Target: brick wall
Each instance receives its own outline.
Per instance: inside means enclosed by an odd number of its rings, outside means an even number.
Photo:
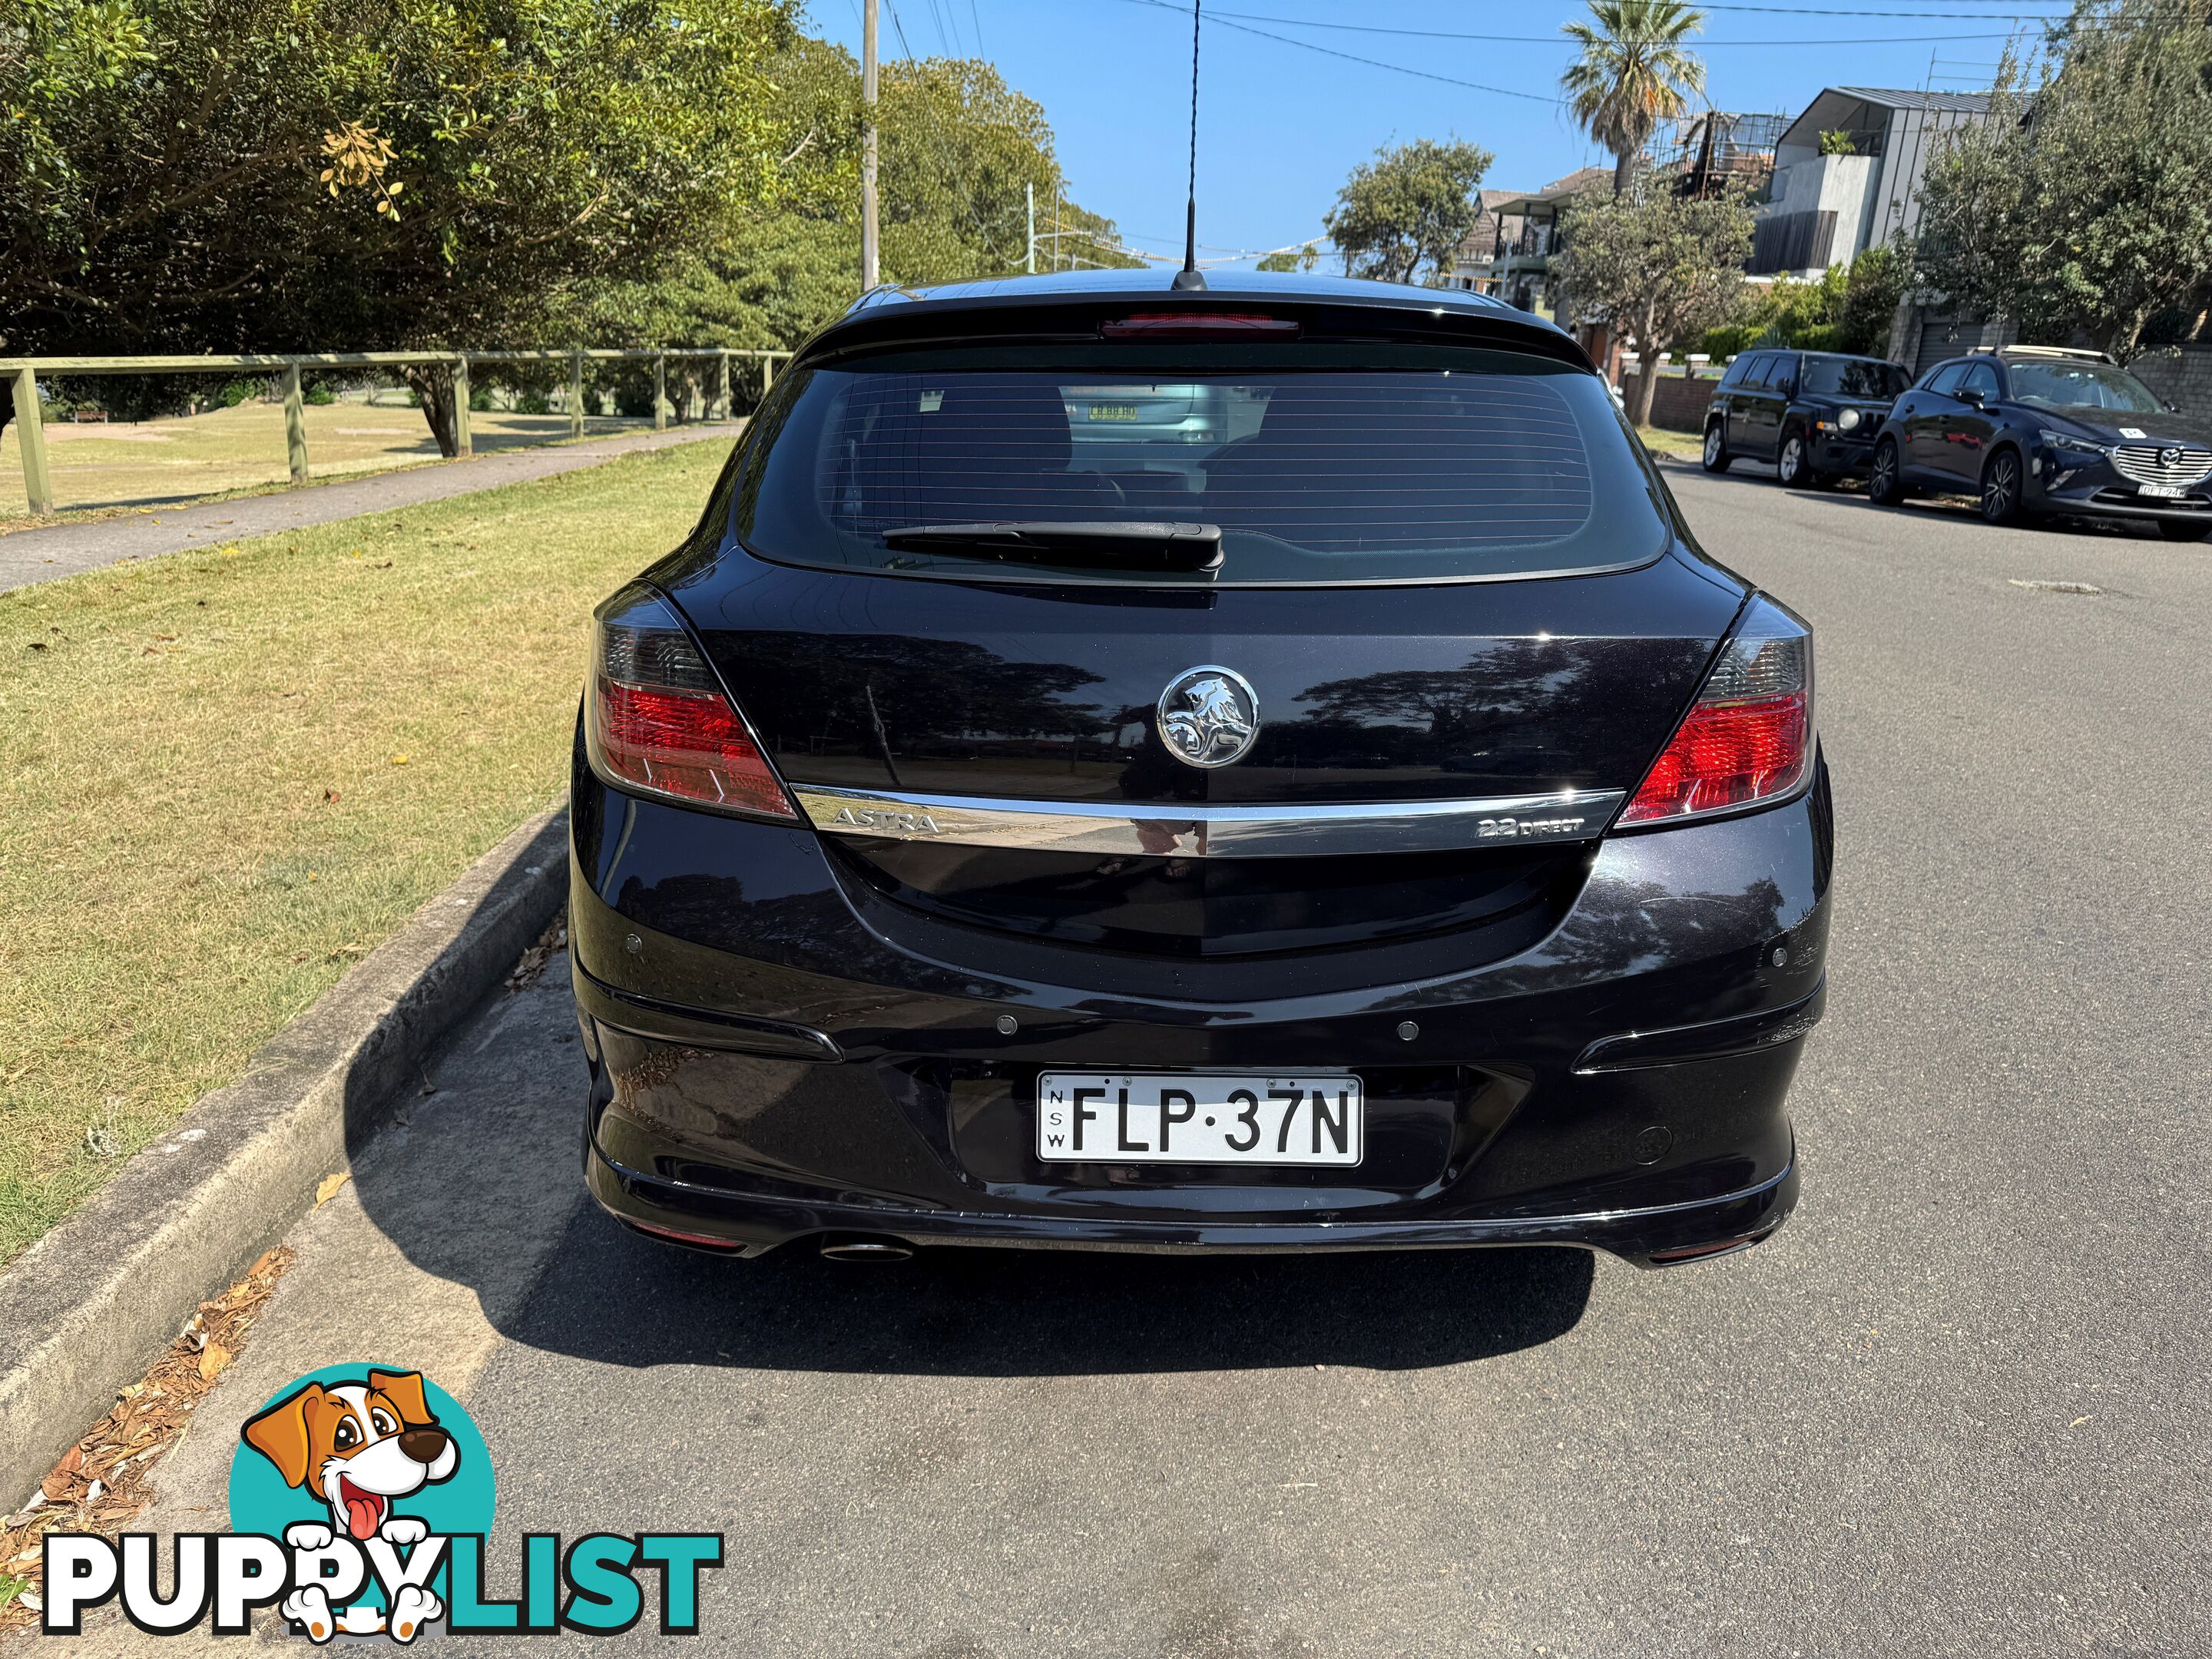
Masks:
[[[1663,429],[1702,433],[1705,414],[1718,381],[1718,374],[1685,375],[1678,367],[1662,369],[1655,393],[1650,424]],[[1636,405],[1640,368],[1623,375],[1620,387],[1625,404],[1632,411]]]
[[[2130,370],[2161,398],[2192,414],[2212,415],[2212,342],[2150,348],[2129,365]]]

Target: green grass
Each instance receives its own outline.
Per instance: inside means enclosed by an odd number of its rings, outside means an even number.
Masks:
[[[12,420],[0,432],[0,531],[131,510],[162,512],[188,501],[264,493],[290,485],[285,422],[282,405],[259,402],[133,423],[46,422],[46,452],[58,510],[50,518],[29,515],[21,465],[19,426]],[[439,461],[439,452],[419,410],[342,401],[303,410],[312,480],[324,482]],[[471,416],[471,447],[476,453],[570,441],[568,416],[477,411]],[[586,436],[599,437],[648,428],[646,421],[594,416],[586,420]]]
[[[207,1091],[240,1076],[252,1052],[483,850],[561,794],[592,604],[678,539],[695,520],[727,446],[706,442],[622,458],[588,470],[434,504],[102,570],[0,595],[0,1260],[12,1258]]]
[[[1647,449],[1655,454],[1662,454],[1686,460],[1699,459],[1702,435],[1693,433],[1685,433],[1646,425],[1638,428],[1638,434]]]

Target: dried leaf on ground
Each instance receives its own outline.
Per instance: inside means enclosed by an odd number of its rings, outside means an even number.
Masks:
[[[317,1188],[315,1196],[315,1206],[318,1209],[331,1200],[351,1178],[349,1171],[338,1171],[325,1176]]]
[[[565,915],[549,926],[537,941],[526,949],[505,981],[505,989],[511,994],[526,988],[536,981],[553,957],[568,948],[568,935]]]
[[[143,1381],[119,1389],[116,1404],[57,1464],[40,1487],[46,1500],[27,1513],[0,1517],[0,1563],[33,1585],[0,1607],[0,1640],[35,1626],[40,1608],[40,1540],[48,1531],[88,1532],[112,1537],[129,1526],[153,1497],[148,1474],[182,1433],[191,1412],[245,1346],[250,1328],[295,1255],[288,1247],[266,1251],[239,1281],[201,1308]]]

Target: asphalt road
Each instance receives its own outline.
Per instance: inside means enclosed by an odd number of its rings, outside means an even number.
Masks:
[[[558,978],[492,1006],[438,1067],[407,1128],[362,1152],[352,1186],[301,1227],[300,1261],[162,1482],[164,1522],[204,1519],[240,1417],[308,1365],[374,1357],[420,1364],[466,1399],[496,1458],[502,1530],[708,1529],[728,1534],[730,1566],[708,1578],[703,1648],[745,1656],[884,1655],[922,1659],[1073,1654],[1236,1659],[1381,1655],[2185,1656],[2212,1652],[2212,1312],[2208,1312],[2208,957],[2212,550],[2111,534],[1993,531],[1950,507],[1881,513],[1855,495],[1788,494],[1767,479],[1678,471],[1673,484],[1707,548],[1812,617],[1842,839],[1829,1012],[1795,1087],[1805,1193],[1794,1223],[1750,1255],[1656,1274],[1569,1252],[1219,1261],[954,1252],[893,1268],[799,1257],[724,1265],[631,1239],[581,1204],[574,1165],[581,1073]],[[2014,585],[2087,582],[2091,596]]]

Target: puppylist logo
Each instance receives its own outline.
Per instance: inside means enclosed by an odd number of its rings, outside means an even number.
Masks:
[[[646,1613],[644,1577],[658,1576],[659,1630],[670,1636],[697,1632],[699,1573],[723,1564],[720,1534],[594,1533],[564,1547],[559,1534],[526,1534],[515,1600],[487,1596],[483,1565],[495,1503],[490,1460],[481,1434],[457,1401],[416,1371],[349,1365],[318,1371],[289,1384],[244,1424],[229,1474],[230,1533],[176,1534],[173,1553],[157,1575],[155,1536],[48,1534],[44,1540],[46,1634],[80,1634],[84,1613],[119,1598],[124,1616],[148,1635],[174,1635],[207,1625],[218,1635],[247,1634],[255,1610],[274,1608],[290,1632],[321,1646],[335,1638],[383,1636],[403,1644],[434,1634],[617,1634],[632,1629]]]

